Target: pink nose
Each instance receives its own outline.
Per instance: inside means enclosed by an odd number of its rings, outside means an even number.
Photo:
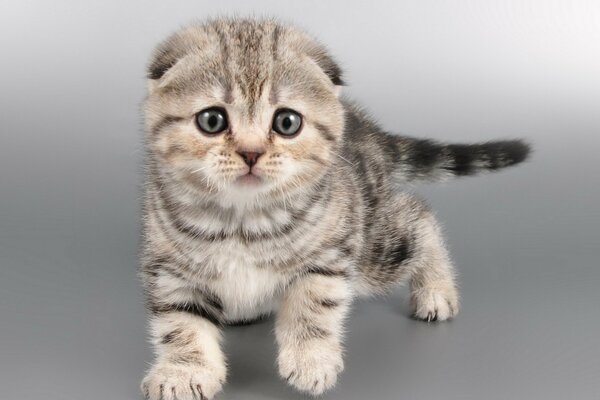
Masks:
[[[252,152],[242,151],[237,151],[237,155],[238,153],[243,159],[246,164],[251,168],[256,164],[258,159],[263,153],[259,152],[251,151]]]

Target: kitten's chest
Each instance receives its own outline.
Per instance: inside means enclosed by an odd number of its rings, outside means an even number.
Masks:
[[[212,292],[218,296],[222,303],[226,320],[231,321],[250,320],[273,311],[279,299],[280,294],[287,281],[285,277],[272,269],[261,265],[260,260],[255,258],[247,249],[237,249],[230,247],[226,251],[213,253],[211,262],[218,272],[216,278],[209,281],[207,285]]]
[[[309,254],[316,243],[307,232],[313,225],[303,222],[295,221],[291,212],[284,209],[260,210],[240,216],[215,214],[206,210],[198,210],[184,214],[186,225],[194,228],[194,233],[199,232],[199,238],[193,234],[190,241],[186,236],[186,255],[198,269],[197,278],[201,280],[198,284],[206,285],[222,302],[226,319],[231,321],[251,319],[270,312],[277,301],[282,290],[289,281],[302,254]],[[311,215],[309,210],[305,216]]]

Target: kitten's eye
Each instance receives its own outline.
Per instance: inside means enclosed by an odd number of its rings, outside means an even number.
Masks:
[[[205,109],[196,114],[196,123],[199,129],[204,133],[212,135],[220,133],[224,131],[228,128],[228,124],[227,117],[225,110],[221,108],[214,107],[214,108]]]
[[[296,112],[292,110],[286,109],[278,110],[275,114],[272,127],[273,130],[283,136],[292,136],[298,133],[302,125],[302,120],[301,115]]]

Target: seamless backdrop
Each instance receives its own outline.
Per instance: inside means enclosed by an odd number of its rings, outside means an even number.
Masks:
[[[146,342],[143,300],[136,276],[142,151],[141,104],[145,90],[144,70],[151,49],[162,37],[195,18],[220,15],[276,16],[306,28],[324,42],[346,69],[347,96],[360,101],[390,131],[448,141],[469,141],[524,137],[534,145],[533,159],[524,166],[493,175],[456,181],[443,185],[410,188],[428,198],[443,223],[461,278],[463,306],[458,318],[448,323],[423,323],[410,319],[405,290],[399,290],[387,298],[357,301],[348,324],[346,369],[337,387],[326,399],[599,399],[600,353],[600,210],[600,166],[600,2],[592,0],[334,1],[2,1],[0,4],[0,398],[8,400],[51,399],[139,399],[138,384],[152,356]],[[230,365],[229,382],[219,399],[302,399],[277,378],[271,319],[259,325],[226,329],[226,348]]]

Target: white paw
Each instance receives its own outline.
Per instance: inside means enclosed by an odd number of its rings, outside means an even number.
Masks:
[[[315,396],[321,394],[334,386],[337,380],[337,376],[344,368],[341,349],[337,346],[332,346],[328,343],[316,343],[301,349],[284,349],[280,350],[278,360],[280,376],[297,389]]]
[[[213,398],[216,393],[220,391],[225,380],[225,367],[214,369],[208,369],[202,366],[196,364],[182,365],[167,363],[160,363],[151,369],[143,380],[141,386],[141,390],[147,400],[209,400]]]
[[[415,317],[427,321],[446,320],[453,317],[458,313],[459,309],[458,293],[455,287],[449,285],[444,287],[424,288],[414,290],[412,294],[412,302]]]

